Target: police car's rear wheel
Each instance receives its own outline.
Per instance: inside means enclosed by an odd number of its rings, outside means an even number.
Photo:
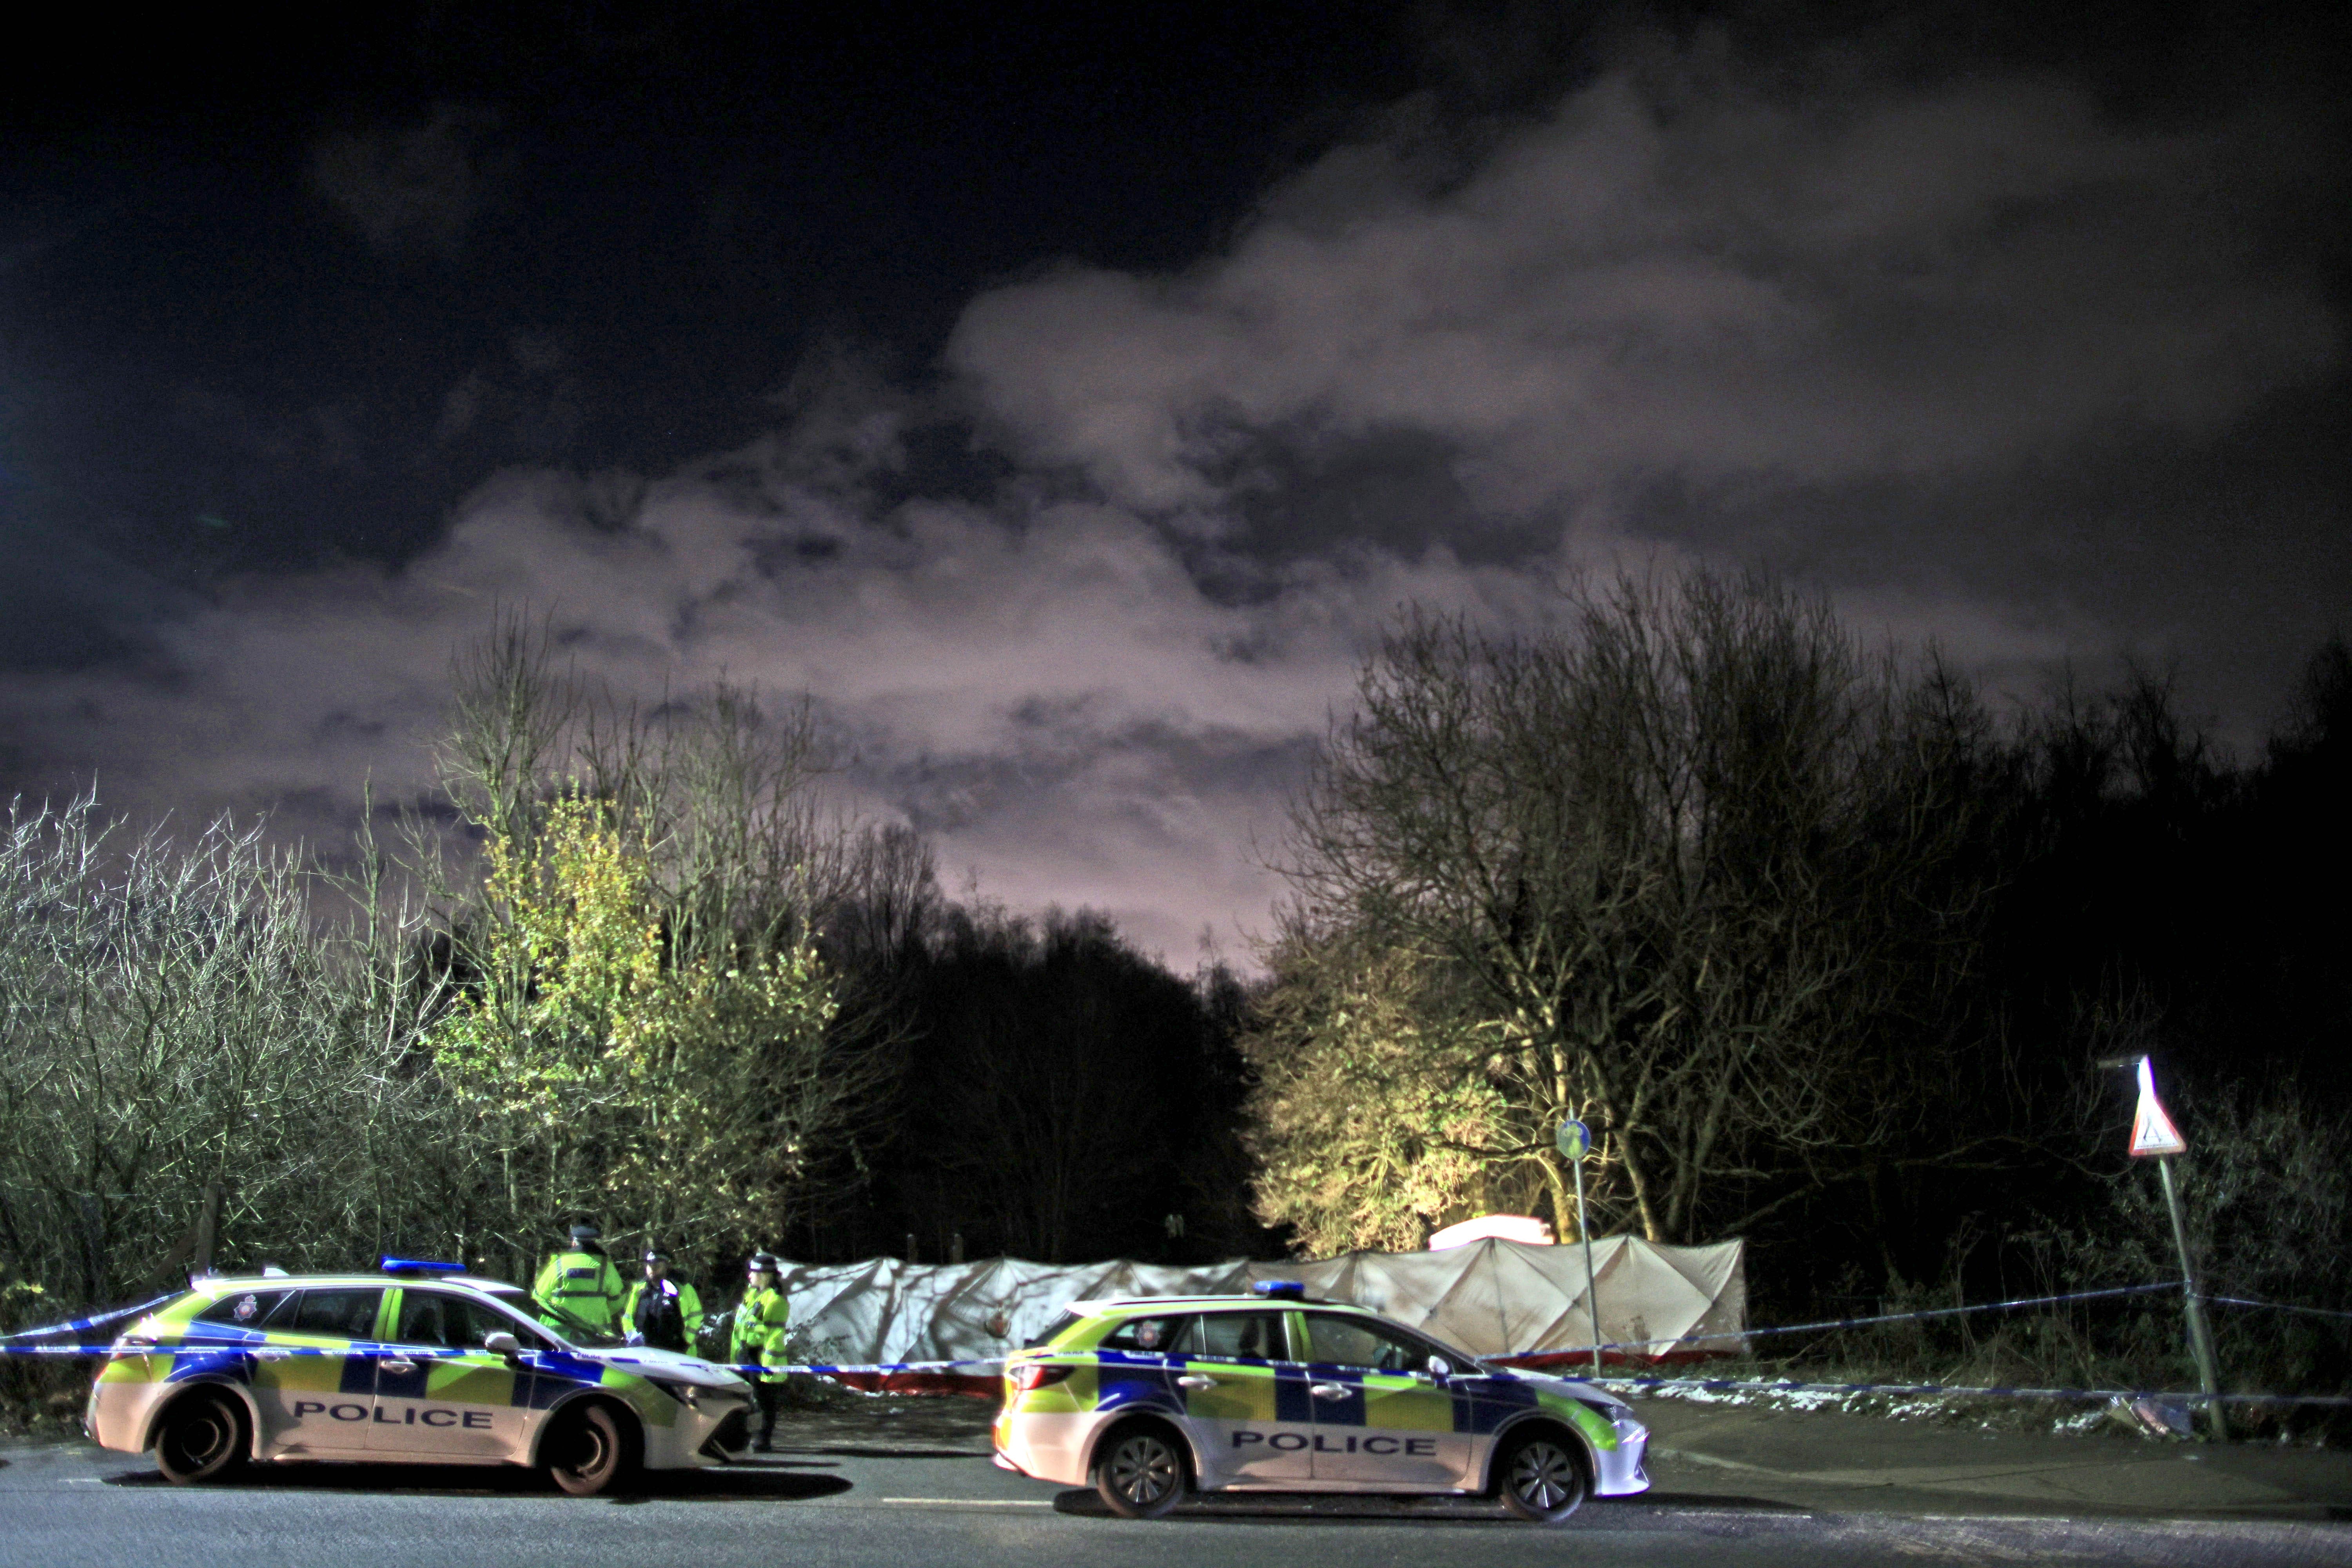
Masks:
[[[616,1489],[629,1478],[633,1458],[620,1421],[609,1407],[600,1403],[579,1407],[559,1418],[561,1425],[548,1436],[545,1454],[551,1477],[562,1490],[572,1496],[593,1496]]]
[[[207,1392],[185,1395],[168,1410],[156,1440],[157,1467],[167,1479],[179,1485],[220,1479],[235,1470],[245,1457],[244,1425],[239,1407],[226,1395]]]
[[[1555,1523],[1570,1516],[1585,1499],[1587,1484],[1580,1460],[1564,1441],[1550,1434],[1540,1432],[1517,1439],[1501,1458],[1499,1492],[1506,1507],[1517,1517],[1538,1523]]]
[[[1181,1500],[1184,1489],[1183,1460],[1170,1435],[1151,1427],[1139,1427],[1114,1435],[1097,1462],[1097,1491],[1113,1511],[1126,1518],[1154,1518],[1165,1514]]]

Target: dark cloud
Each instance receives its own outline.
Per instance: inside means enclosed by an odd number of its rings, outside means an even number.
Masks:
[[[1034,461],[1079,467],[1111,498],[1160,513],[1219,508],[1237,447],[1299,426],[1349,437],[1392,431],[1444,440],[1484,507],[1505,514],[1601,500],[1661,471],[1709,482],[1940,477],[2013,464],[2099,432],[2141,427],[2209,438],[2270,393],[2336,373],[2342,323],[2318,277],[2264,245],[2272,213],[2311,175],[2301,147],[2269,143],[2260,124],[2154,132],[2109,123],[2090,94],[2052,80],[1968,79],[1924,87],[1853,84],[1836,100],[1748,79],[1702,50],[1612,70],[1493,145],[1458,179],[1397,143],[1340,148],[1270,195],[1263,216],[1225,252],[1174,277],[1076,268],[985,295],[966,314],[948,352],[1001,430]]]
[[[421,123],[333,132],[320,138],[310,150],[310,176],[343,221],[373,247],[388,254],[419,251],[453,258],[463,251],[469,226],[485,201],[493,179],[483,159],[482,142],[499,123],[494,112],[441,103]]]
[[[1643,33],[1538,100],[1524,72],[1463,69],[1472,111],[1443,93],[1402,99],[1269,184],[1223,241],[1175,266],[1058,263],[966,297],[938,376],[835,331],[761,405],[772,433],[683,463],[607,441],[626,400],[598,394],[596,337],[535,300],[414,374],[415,441],[399,459],[351,397],[309,396],[268,415],[224,401],[203,417],[357,488],[368,475],[498,471],[412,545],[306,564],[233,563],[133,616],[142,658],[60,661],[0,688],[0,727],[27,783],[99,773],[118,805],[293,804],[328,830],[373,773],[380,798],[419,790],[451,650],[509,605],[548,609],[585,673],[641,695],[719,675],[810,699],[841,749],[843,802],[937,835],[944,864],[1015,905],[1095,904],[1181,961],[1199,930],[1263,922],[1283,799],[1378,628],[1408,598],[1504,626],[1536,624],[1574,569],[1766,562],[1830,593],[1864,630],[1927,637],[2021,695],[2060,663],[2179,652],[2223,724],[2250,736],[2298,656],[2352,600],[2352,529],[2345,526],[2341,173],[2309,124],[2227,100],[2141,114],[2039,60],[1933,71],[1872,46],[1766,58],[1701,28],[1677,42]],[[449,256],[479,242],[481,127],[435,114],[330,142],[341,211],[378,247]],[[692,245],[718,221],[698,196]]]

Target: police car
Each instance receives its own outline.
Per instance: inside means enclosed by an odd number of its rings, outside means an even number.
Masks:
[[[1566,1519],[1589,1494],[1617,1497],[1647,1489],[1642,1461],[1648,1433],[1622,1401],[1586,1383],[1483,1365],[1475,1358],[1355,1305],[1308,1300],[1294,1282],[1265,1282],[1255,1296],[1076,1301],[1041,1337],[1006,1360],[1003,1405],[992,1428],[996,1464],[1028,1477],[1071,1485],[1093,1484],[1108,1508],[1128,1518],[1159,1517],[1192,1491],[1288,1491],[1496,1496],[1514,1515],[1542,1523]]]
[[[185,1295],[136,1321],[115,1342],[91,1389],[84,1427],[100,1447],[134,1454],[152,1448],[163,1475],[181,1484],[221,1479],[247,1460],[515,1464],[545,1467],[563,1491],[584,1496],[616,1489],[636,1470],[692,1468],[724,1460],[744,1446],[753,1394],[734,1373],[688,1354],[630,1345],[503,1282],[468,1278],[453,1268],[389,1259],[379,1275],[203,1279]]]

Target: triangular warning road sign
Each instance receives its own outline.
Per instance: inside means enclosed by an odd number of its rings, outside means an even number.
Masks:
[[[2149,1060],[2142,1057],[2137,1065],[2139,1094],[2129,1151],[2132,1155],[2170,1156],[2185,1152],[2185,1142],[2156,1096]]]

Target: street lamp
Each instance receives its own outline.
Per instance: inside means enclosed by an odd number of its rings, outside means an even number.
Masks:
[[[1589,1130],[1580,1119],[1565,1119],[1556,1131],[1555,1146],[1569,1163],[1574,1174],[1579,1231],[1588,1271],[1587,1302],[1591,1322],[1593,1371],[1596,1378],[1601,1374],[1601,1332],[1599,1320],[1597,1275],[1594,1271],[1591,1240],[1586,1214],[1582,1164],[1591,1142]]]

